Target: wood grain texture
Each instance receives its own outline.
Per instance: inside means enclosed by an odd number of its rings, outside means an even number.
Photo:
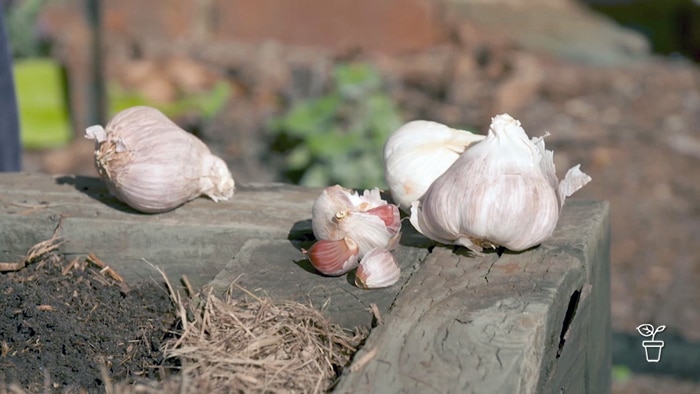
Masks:
[[[109,195],[103,183],[95,178],[14,173],[0,175],[0,261],[17,261],[34,244],[50,238],[55,227],[61,222],[59,234],[69,241],[60,250],[70,258],[93,253],[112,267],[130,283],[161,277],[154,267],[162,268],[175,285],[186,274],[194,287],[210,284],[221,293],[234,281],[252,291],[278,299],[289,299],[312,304],[322,309],[335,321],[347,327],[359,325],[370,326],[373,316],[369,309],[371,304],[377,304],[381,313],[385,315],[405,282],[428,253],[426,248],[415,247],[426,243],[426,239],[410,229],[402,234],[401,244],[395,254],[402,270],[401,280],[394,286],[373,291],[362,290],[354,286],[352,277],[325,277],[316,272],[302,254],[301,248],[308,248],[315,242],[311,228],[311,206],[321,190],[283,184],[259,184],[239,185],[232,200],[216,203],[205,198],[196,199],[170,212],[154,215],[135,212]]]
[[[160,275],[145,260],[164,269],[175,284],[184,273],[188,275],[194,286],[201,286],[212,280],[250,238],[286,240],[297,224],[310,219],[311,207],[320,190],[280,184],[256,184],[239,186],[232,200],[217,203],[205,198],[196,199],[172,211],[156,215],[138,213],[110,196],[104,184],[98,178],[67,176],[53,177],[41,174],[9,173],[0,175],[0,261],[13,261],[24,254],[31,245],[49,238],[60,220],[61,226],[60,235],[69,240],[60,250],[70,257],[94,253],[117,270],[129,283]]]
[[[267,296],[273,299],[292,300],[307,304],[311,304],[320,309],[333,321],[346,327],[353,327],[359,325],[370,327],[373,317],[370,308],[371,304],[376,304],[381,315],[385,315],[396,298],[402,286],[428,254],[427,250],[401,245],[394,251],[394,255],[401,269],[401,278],[396,285],[380,289],[366,290],[355,287],[353,273],[337,277],[325,277],[316,272],[294,246],[286,240],[251,239],[237,252],[235,256],[210,283],[219,294],[234,282],[257,294]]]
[[[335,392],[348,393],[388,393],[399,392],[516,393],[559,392],[560,388],[572,392],[604,393],[609,391],[610,348],[609,329],[609,260],[608,205],[604,203],[569,200],[561,218],[555,236],[540,246],[522,253],[506,253],[499,257],[494,253],[472,258],[463,249],[435,248],[418,271],[412,276],[392,307],[384,325],[374,329],[357,359],[369,352],[377,352],[374,357],[355,372],[345,373]],[[575,294],[580,294],[577,305],[569,307]],[[568,309],[570,321],[565,324]]]

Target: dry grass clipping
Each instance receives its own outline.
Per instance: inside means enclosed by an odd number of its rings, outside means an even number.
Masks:
[[[165,357],[180,359],[182,364],[180,383],[186,392],[288,392],[321,393],[331,389],[341,369],[348,365],[354,353],[367,335],[367,330],[356,329],[352,332],[330,322],[322,313],[312,307],[291,301],[276,301],[266,298],[261,298],[235,285],[227,293],[223,301],[210,293],[197,306],[185,311],[177,294],[173,293],[175,302],[180,304],[180,317],[183,323],[183,332],[179,338],[168,343],[164,349]],[[235,288],[244,297],[234,298],[231,294]]]
[[[57,249],[67,241],[58,236],[58,232],[60,228],[60,220],[50,239],[38,243],[31,247],[23,258],[16,262],[0,262],[0,272],[5,272],[18,271],[24,268],[29,264],[37,261],[41,261],[41,258],[51,252]]]

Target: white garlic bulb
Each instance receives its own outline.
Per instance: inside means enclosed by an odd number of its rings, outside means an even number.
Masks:
[[[408,209],[413,201],[418,200],[428,189],[432,182],[446,171],[468,147],[482,140],[485,136],[462,130],[454,129],[436,122],[421,120],[415,120],[407,123],[392,133],[385,143],[384,150],[385,177],[394,202],[404,209]]]
[[[360,263],[355,275],[355,284],[359,287],[366,289],[371,289],[388,287],[398,282],[400,278],[400,268],[391,252],[382,248],[375,248],[366,253],[366,254]]]
[[[356,267],[358,262],[370,250],[377,247],[393,249],[398,242],[401,223],[398,207],[383,200],[378,189],[366,190],[361,195],[351,190],[335,185],[324,189],[314,203],[312,210],[312,229],[317,241],[306,253],[313,265],[321,272],[328,275],[341,275]]]
[[[506,113],[493,118],[486,138],[463,153],[447,171],[434,182],[422,198],[412,204],[410,221],[419,232],[438,242],[462,245],[476,251],[481,251],[483,247],[503,246],[514,251],[521,251],[537,245],[550,237],[557,223],[560,211],[565,199],[590,181],[590,177],[579,170],[579,165],[570,169],[561,183],[557,180],[553,159],[553,152],[545,150],[543,137],[530,140],[518,121]]]
[[[85,138],[96,140],[95,161],[99,174],[106,183],[111,194],[124,203],[141,212],[154,213],[171,210],[201,195],[206,195],[215,201],[228,200],[234,194],[234,181],[226,164],[222,159],[213,155],[205,144],[193,135],[183,130],[157,109],[138,105],[120,112],[103,128],[98,125],[87,127]]]

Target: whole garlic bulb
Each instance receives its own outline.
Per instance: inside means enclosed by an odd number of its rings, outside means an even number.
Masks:
[[[96,140],[95,161],[99,174],[106,183],[111,194],[121,201],[141,212],[154,213],[171,210],[201,195],[206,195],[216,202],[220,200],[228,200],[234,194],[234,181],[226,164],[222,159],[213,155],[205,144],[193,135],[183,130],[157,109],[144,106],[138,106],[121,111],[103,128],[98,125],[87,127],[85,138]]]
[[[537,245],[551,236],[566,198],[589,182],[592,178],[580,171],[578,165],[570,169],[561,183],[557,180],[553,159],[553,152],[545,150],[543,137],[530,140],[518,121],[506,114],[493,117],[486,139],[466,150],[447,171],[434,182],[422,198],[412,204],[410,221],[419,232],[436,241],[451,244],[459,244],[476,251],[481,251],[483,247],[503,246],[514,251],[521,251]]]
[[[385,177],[393,199],[402,209],[407,209],[427,191],[432,182],[446,171],[468,147],[484,139],[485,136],[471,133],[463,130],[453,129],[447,126],[436,122],[421,120],[415,120],[407,123],[392,133],[385,143],[384,150]]]
[[[318,242],[305,252],[316,269],[327,275],[341,275],[355,268],[360,260],[372,249],[379,247],[390,250],[394,248],[399,239],[401,222],[398,207],[383,200],[378,189],[366,190],[361,195],[351,190],[335,185],[324,189],[314,203],[312,210],[312,230]]]

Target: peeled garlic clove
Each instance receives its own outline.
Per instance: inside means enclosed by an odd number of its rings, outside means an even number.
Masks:
[[[95,161],[99,173],[110,191],[116,198],[137,210],[149,213],[164,212],[175,208],[180,205],[201,195],[206,195],[216,202],[231,198],[234,191],[234,181],[225,162],[212,154],[207,146],[193,135],[183,130],[155,108],[139,106],[120,111],[104,128],[98,125],[87,128],[85,137],[96,141]]]
[[[424,196],[412,205],[410,221],[418,231],[430,238],[439,242],[462,245],[479,252],[482,247],[503,246],[514,251],[521,251],[537,245],[551,236],[558,220],[560,210],[566,198],[589,182],[591,178],[576,167],[572,168],[562,182],[557,180],[553,159],[553,152],[545,150],[542,138],[530,140],[518,121],[504,113],[493,118],[487,137],[481,142],[471,147],[441,176],[434,182]]]
[[[339,276],[357,267],[359,258],[358,256],[359,248],[350,238],[338,240],[321,240],[315,243],[309,250],[305,252],[313,266],[320,272],[326,275],[333,276]]]
[[[444,173],[468,147],[484,139],[485,136],[471,133],[467,131],[454,129],[436,122],[421,120],[416,120],[405,124],[394,132],[385,143],[384,152],[385,176],[393,199],[400,207],[405,209],[409,208],[412,202],[418,200],[427,190],[434,180]]]
[[[393,256],[388,250],[381,248],[374,248],[367,253],[362,260],[356,272],[355,279],[355,284],[359,287],[369,289],[387,287],[397,283],[400,277],[400,269]]]
[[[401,223],[398,207],[381,199],[379,189],[365,190],[362,195],[337,185],[326,188],[315,201],[312,210],[312,227],[315,237],[320,240],[339,240],[345,238],[351,239],[358,245],[360,259],[371,249],[377,247],[388,247],[396,237],[400,230]]]

